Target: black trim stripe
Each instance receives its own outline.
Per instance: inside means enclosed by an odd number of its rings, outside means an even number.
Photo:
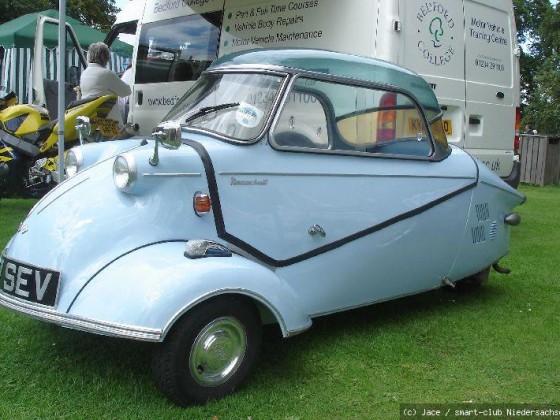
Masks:
[[[183,242],[185,243],[189,240],[183,239],[175,239],[173,240],[164,240],[145,244],[135,248],[131,249],[108,262],[100,268],[84,283],[71,302],[68,307],[65,313],[69,313],[78,298],[82,292],[86,287],[95,277],[109,266],[118,260],[132,253],[141,249],[156,245],[167,243],[174,243]]]
[[[218,236],[223,239],[222,236],[225,232],[225,223],[224,223],[217,183],[213,164],[209,155],[205,148],[199,143],[195,141],[186,139],[183,143],[193,148],[199,155],[203,163],[209,188],[211,199],[213,212]]]
[[[478,170],[476,179],[471,183],[459,189],[426,204],[417,208],[394,217],[376,225],[305,253],[294,257],[283,260],[277,260],[265,254],[251,245],[227,232],[225,226],[214,168],[209,154],[202,144],[192,140],[184,139],[183,143],[193,148],[200,156],[204,166],[212,202],[212,206],[218,237],[228,242],[268,265],[276,267],[285,267],[311,258],[335,249],[341,247],[346,244],[381,230],[406,219],[413,217],[422,213],[475,187],[478,183]]]

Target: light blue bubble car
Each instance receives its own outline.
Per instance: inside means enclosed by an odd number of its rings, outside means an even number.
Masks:
[[[72,176],[38,202],[1,254],[0,305],[40,320],[83,331],[156,343],[152,366],[159,389],[175,404],[202,403],[231,393],[246,378],[259,352],[263,324],[277,323],[284,338],[306,331],[316,317],[446,286],[478,285],[488,277],[488,273],[508,251],[511,226],[521,221],[513,209],[526,199],[468,154],[447,144],[440,108],[430,86],[415,73],[385,62],[326,51],[277,49],[249,51],[217,60],[173,109],[151,138],[129,140],[102,152],[103,145],[82,145],[74,156]]]

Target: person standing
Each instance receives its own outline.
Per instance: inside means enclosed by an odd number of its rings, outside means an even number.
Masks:
[[[110,54],[109,49],[106,44],[99,42],[90,45],[87,56],[88,62],[88,66],[81,75],[80,86],[81,94],[82,98],[111,94],[115,94],[120,97],[128,97],[131,93],[131,89],[129,85],[118,77],[114,72],[106,68],[108,62],[110,58]]]
[[[526,124],[525,129],[525,134],[535,135],[537,134],[537,130],[533,129],[534,128],[530,125],[532,124]]]

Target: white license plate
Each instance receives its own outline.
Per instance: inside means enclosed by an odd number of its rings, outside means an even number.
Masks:
[[[418,118],[408,118],[408,135],[416,135],[416,133],[423,131],[424,123]],[[452,121],[447,119],[443,119],[442,123],[446,135],[450,137],[453,133]]]
[[[0,288],[2,292],[27,301],[53,307],[56,305],[60,283],[60,272],[54,270],[12,260],[5,258],[0,259]]]

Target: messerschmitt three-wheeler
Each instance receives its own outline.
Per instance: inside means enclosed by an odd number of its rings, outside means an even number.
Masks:
[[[202,403],[231,393],[247,376],[259,351],[264,323],[277,323],[284,338],[308,329],[316,317],[447,286],[482,283],[491,267],[508,252],[510,229],[521,221],[513,208],[525,201],[523,196],[462,150],[448,145],[442,124],[441,110],[430,86],[416,74],[386,62],[319,50],[253,50],[217,60],[185,95],[150,137],[122,141],[122,152],[100,158],[101,144],[80,146],[73,151],[68,178],[36,204],[1,254],[0,305],[40,320],[83,331],[156,343],[152,366],[159,389],[175,404]]]

